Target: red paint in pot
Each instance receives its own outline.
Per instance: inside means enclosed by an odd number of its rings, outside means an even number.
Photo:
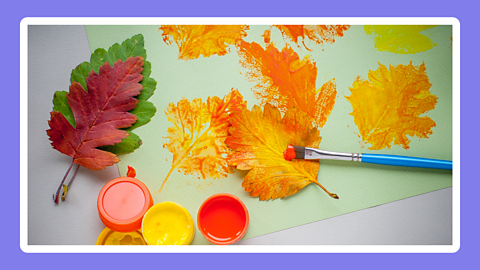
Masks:
[[[199,229],[206,239],[212,243],[225,245],[234,243],[241,239],[245,234],[248,228],[249,218],[247,209],[240,199],[233,195],[224,193],[220,193],[209,197],[201,206],[198,212],[197,221]]]

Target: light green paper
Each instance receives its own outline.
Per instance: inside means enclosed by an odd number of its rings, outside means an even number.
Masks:
[[[197,211],[204,200],[215,193],[226,192],[238,196],[246,205],[249,211],[250,223],[245,239],[332,217],[452,186],[452,172],[448,171],[386,166],[349,162],[321,161],[318,178],[320,183],[330,191],[339,195],[339,200],[332,199],[316,185],[309,185],[296,194],[281,200],[261,201],[248,195],[240,185],[247,172],[237,171],[225,179],[204,179],[174,171],[171,175],[160,194],[156,194],[172,165],[172,155],[163,145],[167,140],[167,128],[173,124],[168,122],[164,112],[170,102],[176,103],[183,97],[190,99],[201,98],[205,101],[208,96],[218,96],[222,98],[233,88],[237,88],[248,102],[248,108],[260,103],[254,96],[252,89],[255,83],[247,81],[234,46],[230,46],[230,53],[224,56],[201,57],[194,60],[178,60],[178,48],[176,44],[168,45],[163,42],[159,26],[85,26],[91,50],[101,47],[106,48],[140,33],[144,35],[148,59],[152,64],[152,77],[158,81],[156,93],[149,100],[156,106],[158,111],[149,124],[136,132],[143,140],[142,146],[133,153],[120,156],[119,168],[122,176],[126,174],[128,164],[138,172],[136,177],[145,183],[152,193],[154,202],[173,201],[181,204],[189,211],[196,224]],[[371,38],[365,34],[363,26],[353,26],[332,44],[317,45],[309,43],[310,52],[303,49],[300,57],[309,54],[318,67],[317,88],[334,77],[337,85],[337,97],[334,109],[321,131],[322,141],[319,146],[323,149],[335,151],[403,155],[452,160],[452,75],[451,26],[438,26],[431,29],[431,40],[438,44],[433,49],[416,54],[404,55],[377,51]],[[424,61],[431,84],[430,92],[439,98],[435,109],[425,113],[437,123],[429,139],[411,138],[410,149],[406,150],[398,146],[377,151],[368,150],[368,144],[363,149],[358,130],[351,115],[352,107],[345,97],[350,95],[349,88],[357,77],[367,78],[368,71],[377,69],[380,63],[387,66],[406,65],[411,61],[416,67]],[[251,26],[245,41],[264,44],[262,35],[267,26]],[[272,37],[278,49],[282,49],[283,39],[273,28]],[[192,244],[209,244],[196,227],[196,235]]]

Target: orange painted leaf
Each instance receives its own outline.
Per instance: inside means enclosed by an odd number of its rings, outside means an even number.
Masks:
[[[49,123],[50,128],[47,133],[55,149],[73,158],[73,162],[93,170],[100,170],[119,161],[117,157],[112,153],[96,149],[98,147],[118,143],[124,138],[128,136],[127,132],[119,129],[131,126],[137,119],[134,115],[128,112],[136,107],[138,100],[133,98],[141,93],[142,87],[140,83],[142,76],[143,57],[129,57],[124,63],[120,60],[116,62],[112,68],[108,62],[101,66],[98,74],[92,71],[86,80],[86,84],[89,91],[85,91],[81,84],[74,81],[71,85],[67,97],[68,103],[72,110],[76,124],[75,129],[60,112],[52,111]]]
[[[321,140],[318,129],[313,126],[310,117],[305,113],[294,107],[288,110],[282,118],[279,110],[266,103],[263,113],[260,107],[255,105],[251,111],[245,108],[241,111],[232,115],[231,120],[232,126],[229,130],[231,136],[227,138],[226,143],[234,151],[229,157],[229,163],[240,170],[250,170],[244,179],[242,185],[251,196],[257,197],[261,200],[266,200],[286,197],[296,193],[308,184],[315,183],[327,192],[332,198],[339,198],[334,194],[328,192],[317,180],[319,161],[314,161],[295,159],[291,161],[286,161],[283,156],[288,144],[317,148]]]
[[[324,125],[334,106],[336,95],[336,84],[334,79],[327,82],[319,89],[316,88],[317,68],[315,63],[308,58],[300,59],[297,53],[287,45],[280,53],[273,44],[268,44],[265,50],[258,44],[254,42],[250,43],[241,40],[238,46],[238,53],[242,59],[241,64],[248,69],[247,78],[251,81],[259,83],[253,89],[256,96],[261,99],[261,105],[270,104],[285,112],[292,107],[296,107],[309,115],[313,120],[316,126],[321,127]]]
[[[419,116],[424,113],[435,108],[437,97],[429,92],[431,85],[428,78],[425,65],[415,66],[411,64],[386,67],[380,63],[378,69],[374,71],[369,71],[368,80],[357,78],[350,89],[351,95],[347,98],[353,107],[352,115],[364,142],[371,144],[370,150],[377,150],[390,147],[391,143],[402,146],[408,150],[410,141],[406,136],[416,136],[420,138],[428,138],[436,124],[432,119],[426,116]]]
[[[303,43],[307,37],[308,38],[318,44],[322,44],[325,42],[330,43],[334,43],[336,37],[343,37],[344,33],[342,33],[351,27],[348,25],[275,25],[282,33],[286,37],[292,40],[293,42],[298,43],[301,36]]]
[[[222,99],[216,96],[210,97],[204,103],[199,97],[191,101],[183,99],[176,103],[178,104],[170,103],[167,109],[166,114],[169,121],[175,125],[168,128],[169,142],[164,145],[173,155],[172,167],[158,192],[160,192],[173,170],[177,169],[184,172],[185,175],[191,174],[195,174],[204,179],[209,178],[225,178],[228,174],[233,173],[233,169],[228,165],[227,158],[228,154],[231,150],[225,145],[225,140],[228,135],[228,129],[230,125],[229,119],[231,114],[239,111],[246,106],[246,102],[237,90],[232,90],[227,96]]]
[[[236,44],[240,40],[247,36],[246,30],[250,28],[245,25],[165,25],[158,28],[163,31],[162,35],[165,43],[170,44],[174,41],[179,46],[179,59],[186,60],[198,58],[201,55],[208,57],[215,54],[221,56],[227,54],[229,51],[227,46]]]

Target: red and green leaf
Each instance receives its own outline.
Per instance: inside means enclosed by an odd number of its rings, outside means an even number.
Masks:
[[[73,162],[93,170],[99,170],[118,162],[118,158],[111,153],[96,148],[117,143],[128,136],[128,132],[120,129],[130,127],[137,121],[137,117],[128,112],[136,108],[138,101],[135,97],[139,95],[142,89],[140,82],[142,78],[141,72],[144,62],[142,56],[128,58],[124,63],[120,60],[114,63],[113,67],[106,63],[101,66],[98,73],[91,71],[86,80],[87,92],[80,83],[73,81],[67,94],[65,96],[75,120],[75,127],[71,125],[65,116],[57,111],[52,111],[49,123],[50,128],[47,133],[55,149],[71,157]]]
[[[81,84],[85,91],[89,91],[86,81],[89,74],[93,71],[98,74],[100,66],[106,63],[112,65],[119,60],[123,62],[129,57],[141,56],[144,60],[141,83],[143,88],[140,94],[136,97],[139,101],[135,109],[129,112],[138,117],[137,122],[124,130],[128,132],[129,136],[125,138],[120,142],[113,145],[105,146],[100,148],[118,155],[132,152],[140,146],[142,142],[139,136],[132,132],[132,130],[149,122],[156,112],[156,109],[152,102],[147,101],[153,94],[157,83],[154,79],[149,77],[151,73],[151,63],[145,60],[147,55],[144,46],[144,36],[140,34],[132,37],[119,44],[117,43],[113,45],[107,50],[100,48],[96,49],[92,54],[89,62],[82,63],[72,70],[70,79],[72,83],[75,82]],[[54,95],[53,101],[54,105],[53,110],[61,113],[75,129],[76,126],[75,119],[66,98],[67,91],[57,91]]]

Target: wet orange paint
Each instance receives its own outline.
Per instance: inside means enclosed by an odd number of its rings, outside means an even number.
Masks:
[[[358,128],[363,141],[370,144],[369,149],[375,150],[390,148],[392,143],[408,150],[410,141],[406,136],[415,136],[421,138],[428,138],[436,124],[431,118],[421,115],[435,108],[438,98],[429,91],[432,85],[429,81],[424,63],[416,67],[411,64],[386,67],[380,63],[377,70],[368,72],[368,80],[357,78],[350,89],[351,95],[347,98],[352,105],[353,111],[350,115],[354,116],[354,121]]]
[[[335,103],[336,93],[336,84],[334,79],[323,84],[321,88],[317,90],[316,86],[317,70],[316,63],[308,57],[301,59],[295,51],[287,45],[281,52],[271,43],[264,49],[258,44],[254,42],[250,43],[244,41],[240,41],[237,50],[241,58],[241,65],[249,70],[246,74],[249,80],[257,83],[253,90],[257,98],[261,99],[261,105],[270,104],[278,108],[283,112],[294,106],[305,112],[312,118],[316,126],[322,127],[325,123],[333,108]]]
[[[290,39],[294,42],[298,44],[300,37],[303,43],[307,38],[313,41],[318,44],[322,44],[325,42],[333,44],[335,42],[335,38],[339,37],[343,37],[345,31],[351,27],[348,25],[274,25],[283,33],[281,34]]]
[[[136,170],[132,167],[131,166],[127,166],[128,170],[126,175],[128,176],[126,177],[130,177],[135,178],[136,174]]]
[[[233,169],[228,165],[227,156],[231,150],[225,145],[225,140],[228,135],[228,129],[230,126],[229,118],[231,114],[242,109],[246,104],[241,94],[237,90],[233,90],[222,99],[216,96],[210,97],[204,102],[199,98],[193,99],[192,101],[185,99],[180,100],[177,104],[171,103],[167,106],[166,115],[169,121],[174,125],[168,128],[168,142],[165,146],[173,155],[172,167],[163,182],[158,192],[160,192],[172,172],[176,169],[186,175],[195,175],[200,178],[204,179],[209,178],[225,178],[229,174],[233,173]]]
[[[164,25],[159,28],[162,32],[163,39],[165,43],[170,45],[173,41],[179,46],[179,59],[186,60],[195,59],[202,55],[206,57],[213,55],[223,56],[229,52],[228,46],[236,44],[240,40],[247,36],[247,31],[250,28],[246,25]]]

